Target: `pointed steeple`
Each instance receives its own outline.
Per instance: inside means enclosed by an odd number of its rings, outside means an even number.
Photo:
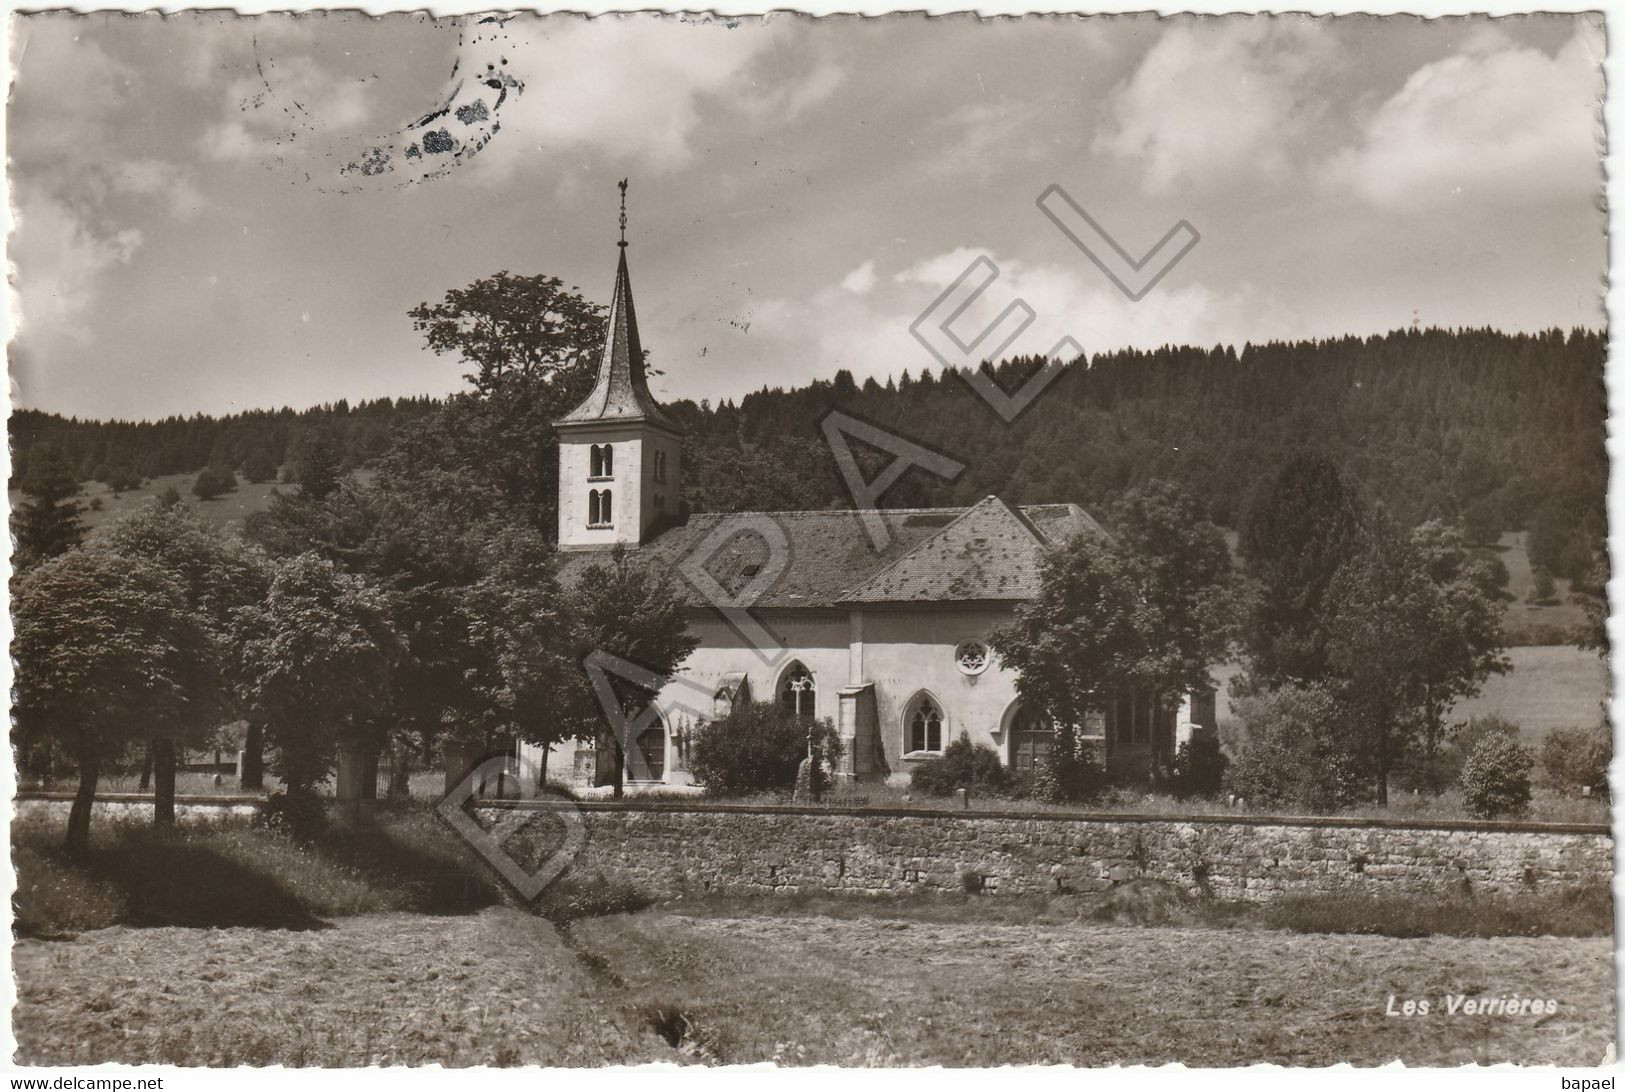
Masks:
[[[581,404],[555,422],[556,426],[602,423],[648,423],[680,435],[684,432],[661,408],[648,389],[643,353],[637,325],[626,256],[628,244],[625,240],[625,191],[627,182],[619,183],[622,193],[620,254],[604,343],[595,386]]]

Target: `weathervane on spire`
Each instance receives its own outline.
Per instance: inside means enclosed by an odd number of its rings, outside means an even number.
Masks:
[[[626,192],[628,185],[628,179],[624,178],[618,184],[621,196],[619,223],[621,236],[618,245],[623,248],[627,246],[625,232],[627,223],[626,210]]]

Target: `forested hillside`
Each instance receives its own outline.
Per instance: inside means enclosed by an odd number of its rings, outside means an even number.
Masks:
[[[1428,329],[1370,337],[1215,349],[1177,348],[1104,354],[1070,367],[1010,426],[957,375],[905,374],[896,382],[856,384],[848,372],[797,390],[764,389],[716,406],[680,401],[671,411],[690,428],[687,497],[694,510],[810,508],[849,504],[817,425],[826,410],[837,406],[965,463],[963,475],[950,483],[913,470],[883,496],[886,505],[958,504],[992,492],[1020,504],[1067,500],[1098,508],[1130,486],[1157,477],[1181,481],[1209,504],[1216,522],[1235,527],[1257,484],[1271,477],[1289,452],[1307,447],[1325,452],[1365,493],[1407,524],[1438,517],[1464,525],[1473,541],[1490,542],[1504,530],[1528,530],[1531,560],[1561,576],[1581,576],[1605,536],[1604,337],[1590,330],[1526,335]],[[15,473],[20,476],[41,443],[55,446],[85,480],[122,472],[144,477],[223,465],[257,481],[268,474],[296,477],[301,445],[316,433],[331,436],[347,466],[360,466],[387,447],[393,430],[436,409],[435,400],[418,398],[135,424],[74,421],[33,410],[11,418]],[[1036,361],[1001,363],[995,377],[1010,390],[1036,369]]]
[[[1604,537],[1607,463],[1604,447],[1603,337],[1586,331],[1525,336],[1491,332],[1426,330],[1322,342],[1249,346],[1245,350],[1176,348],[1098,355],[1089,367],[1073,366],[1009,427],[957,375],[858,386],[846,374],[801,390],[757,392],[711,411],[684,407],[701,473],[695,506],[708,508],[822,506],[839,487],[831,458],[819,452],[816,422],[834,404],[952,456],[967,468],[953,484],[914,470],[884,497],[888,505],[962,503],[991,492],[1021,503],[1072,500],[1094,508],[1147,479],[1170,478],[1188,484],[1222,525],[1236,526],[1254,487],[1271,477],[1292,450],[1308,447],[1326,452],[1366,493],[1408,524],[1435,517],[1465,524],[1473,540],[1491,542],[1501,530],[1529,529],[1536,562],[1565,575],[1583,570]],[[1000,384],[1009,391],[1038,365],[1017,360],[997,369]],[[740,461],[729,452],[732,446],[760,447],[770,457]],[[826,468],[822,480],[807,471],[814,464]]]
[[[421,397],[362,402],[353,407],[345,401],[304,409],[256,410],[220,417],[207,416],[171,417],[156,421],[87,421],[34,410],[16,410],[9,423],[13,462],[12,487],[26,478],[32,454],[47,447],[68,461],[82,480],[108,481],[195,472],[211,466],[233,469],[254,480],[273,480],[282,467],[298,464],[303,443],[317,434],[332,437],[346,466],[360,466],[389,447],[395,427],[436,410],[439,401]]]

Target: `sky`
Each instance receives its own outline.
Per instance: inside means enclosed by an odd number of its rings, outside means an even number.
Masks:
[[[1399,17],[780,18],[718,21],[658,16],[469,18],[181,15],[17,16],[8,135],[14,337],[8,351],[14,404],[86,417],[135,419],[460,390],[464,366],[426,351],[407,310],[496,271],[553,274],[601,303],[613,288],[619,179],[629,177],[627,241],[640,325],[661,398],[721,399],[850,371],[860,380],[938,367],[908,328],[978,257],[992,260],[1000,276],[952,327],[966,341],[1016,298],[1037,314],[1010,352],[1044,353],[1068,335],[1092,354],[1128,345],[1219,344],[1377,333],[1415,324],[1528,330],[1604,325],[1605,215],[1602,209],[1601,16],[1422,19]],[[1141,300],[1127,298],[1035,205],[1056,184],[1134,258],[1186,220],[1200,240]]]

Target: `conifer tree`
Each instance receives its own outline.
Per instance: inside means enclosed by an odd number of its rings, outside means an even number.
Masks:
[[[84,529],[80,516],[84,508],[77,499],[79,486],[76,476],[58,448],[48,447],[34,452],[21,486],[25,499],[12,520],[17,544],[15,564],[20,571],[67,552],[82,542]]]

